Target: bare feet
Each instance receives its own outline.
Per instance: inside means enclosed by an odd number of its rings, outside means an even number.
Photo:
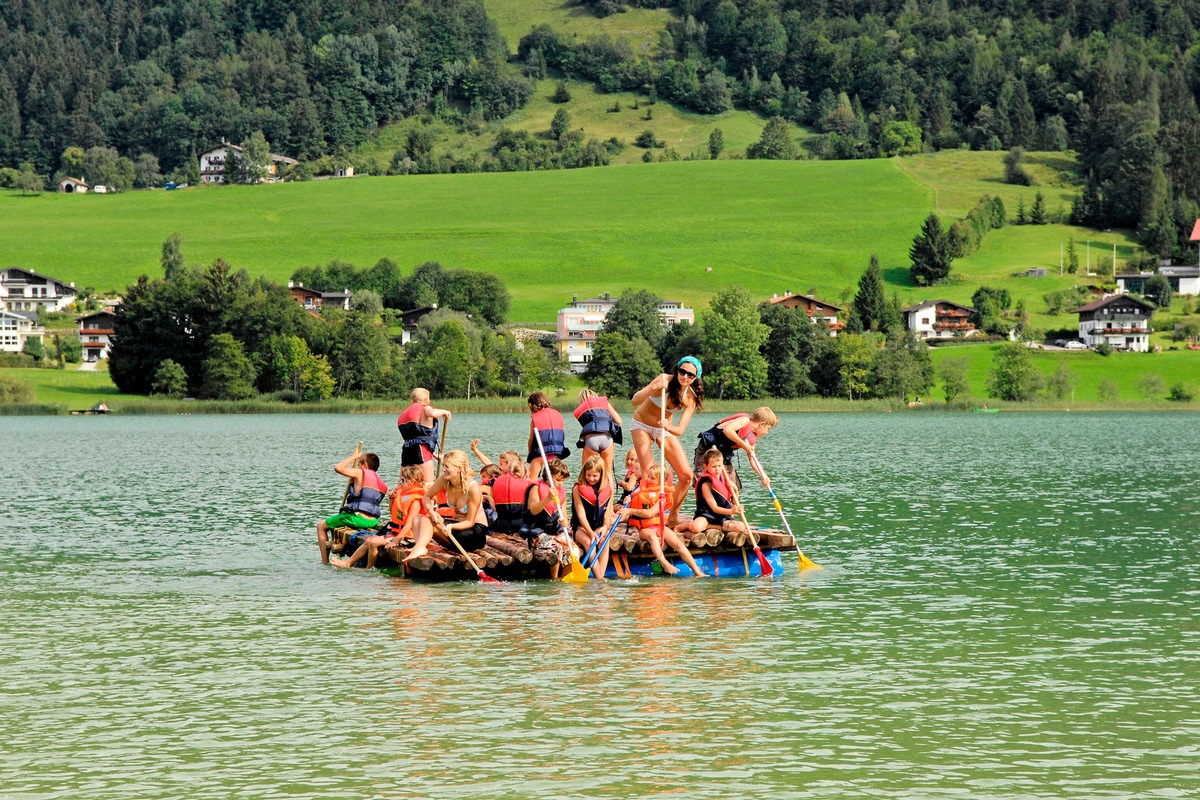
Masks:
[[[709,574],[699,570],[694,572],[694,577],[699,578],[704,578],[711,577]]]
[[[331,558],[328,563],[335,567],[343,568],[347,568],[352,567],[348,559],[337,559]]]
[[[679,569],[673,565],[667,563],[663,565],[663,570],[666,575],[672,576],[678,574]]]
[[[415,548],[409,552],[409,554],[402,561],[406,563],[415,559],[425,556],[428,551],[424,546],[420,548]]]

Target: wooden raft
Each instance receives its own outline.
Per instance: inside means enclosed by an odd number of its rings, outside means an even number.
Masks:
[[[522,536],[509,534],[488,534],[485,547],[470,553],[477,566],[493,577],[510,580],[549,579],[552,562],[548,554],[532,550]],[[410,552],[407,546],[391,544],[380,551],[377,567],[400,570],[406,577],[434,580],[474,580],[477,576],[457,550],[447,550],[434,543],[429,546],[427,554],[406,564],[401,562]],[[727,533],[717,530],[709,529],[697,534],[686,532],[681,534],[691,553],[696,557],[728,552],[739,552],[744,545],[747,549],[752,545],[746,532]],[[637,530],[621,524],[607,543],[610,551],[626,553],[631,563],[654,561],[649,543],[640,540]],[[754,533],[762,550],[796,551],[796,543],[791,534],[775,529],[755,529]],[[343,552],[350,530],[338,529],[333,536],[333,551]],[[671,548],[665,549],[674,564],[680,560]],[[689,516],[681,514],[680,521],[686,521]]]

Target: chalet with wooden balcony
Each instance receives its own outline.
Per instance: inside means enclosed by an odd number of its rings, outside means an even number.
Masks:
[[[839,319],[847,313],[847,309],[835,305],[818,299],[812,294],[803,295],[793,294],[789,290],[782,295],[774,295],[769,302],[786,308],[802,310],[808,315],[813,324],[822,325],[827,329],[830,337],[836,337],[837,333],[846,326]]]
[[[1079,338],[1090,348],[1106,342],[1115,349],[1139,352],[1147,352],[1149,348],[1149,336],[1153,331],[1149,324],[1154,309],[1152,305],[1127,294],[1117,294],[1093,301],[1075,310],[1079,317]]]
[[[288,289],[293,299],[308,311],[317,314],[325,307],[338,307],[349,311],[352,292],[347,289],[340,292],[323,292],[304,287],[303,283],[295,283],[289,280]]]
[[[5,308],[10,311],[36,313],[43,309],[49,312],[60,311],[75,300],[77,291],[75,286],[35,271],[14,266],[0,270],[0,308]]]
[[[971,318],[975,312],[973,308],[944,300],[934,300],[920,303],[900,310],[905,316],[906,328],[913,331],[916,335],[925,339],[940,339],[971,336],[977,333],[977,329]]]
[[[110,310],[105,310],[79,317],[79,335],[83,350],[84,361],[92,362],[107,358],[112,344],[115,331],[116,314]]]
[[[226,167],[231,154],[240,155],[244,150],[239,146],[224,141],[198,155],[202,183],[226,183]],[[271,152],[266,181],[271,182],[279,180],[284,170],[288,167],[298,164],[298,160]]]

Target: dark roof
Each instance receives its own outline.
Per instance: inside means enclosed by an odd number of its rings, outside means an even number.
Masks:
[[[436,303],[431,305],[417,308],[401,312],[403,324],[414,324],[427,314],[439,308]]]
[[[769,302],[775,304],[790,300],[803,300],[815,305],[820,305],[838,312],[843,312],[848,310],[844,308],[818,298],[812,295],[787,293],[783,295],[779,295],[771,298]]]
[[[118,316],[116,312],[112,310],[105,309],[100,311],[95,312],[77,317],[78,322],[100,316],[110,316],[114,317]]]
[[[1123,299],[1138,305],[1151,312],[1155,310],[1154,306],[1138,299],[1128,294],[1116,294],[1093,301],[1068,313],[1084,313],[1100,309],[1108,305],[1117,300]]]
[[[0,270],[0,272],[7,273],[19,272],[32,277],[56,283],[63,287],[65,293],[75,293],[76,289],[68,283],[48,275],[40,273],[27,269],[14,266],[11,266]]]
[[[915,305],[901,309],[901,313],[907,313],[915,311],[925,307],[932,306],[940,304],[944,304],[956,307],[971,312],[975,312],[974,308],[943,299],[931,301],[924,301]]]

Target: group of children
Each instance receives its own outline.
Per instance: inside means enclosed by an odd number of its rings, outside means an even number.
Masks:
[[[678,362],[675,375],[661,375],[634,396],[633,448],[626,453],[624,477],[617,481],[614,470],[615,445],[622,443],[622,419],[607,398],[585,389],[574,414],[582,428],[576,447],[582,450],[582,465],[572,483],[563,420],[541,391],[528,397],[531,419],[525,457],[510,449],[491,461],[474,439],[469,448],[481,465],[477,481],[465,450],[436,453],[439,425],[449,421],[451,412],[431,407],[426,389],[413,390],[411,403],[397,422],[405,442],[402,450],[401,485],[390,491],[378,475],[379,459],[373,452],[350,457],[334,468],[348,479],[347,496],[339,513],[316,524],[322,562],[342,567],[375,563],[379,549],[394,541],[408,544],[407,561],[425,556],[432,541],[453,552],[459,546],[468,552],[484,547],[489,532],[521,535],[552,562],[552,578],[623,520],[647,543],[666,574],[679,572],[666,556],[664,548],[673,549],[698,578],[705,576],[680,534],[717,527],[724,531],[744,530],[738,494],[741,484],[731,464],[739,448],[751,455],[750,464],[765,486],[769,483],[753,455],[755,441],[778,423],[769,407],[727,417],[700,435],[693,465],[683,458],[678,439],[704,400],[699,360],[689,357]],[[345,559],[330,559],[329,531],[337,526],[362,529],[353,537],[354,552]],[[697,506],[692,520],[679,522],[678,509],[694,484]],[[609,547],[598,547],[591,574],[602,579],[608,566]],[[386,497],[390,518],[385,533],[374,533]],[[675,471],[653,460],[652,442],[657,444]],[[679,426],[673,425],[673,411],[684,410]]]

